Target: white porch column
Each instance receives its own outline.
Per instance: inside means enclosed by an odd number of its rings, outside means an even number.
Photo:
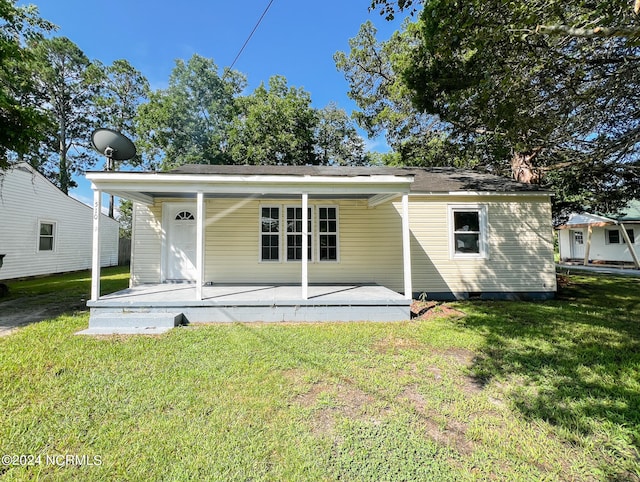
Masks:
[[[197,224],[196,234],[197,238],[196,243],[196,269],[197,273],[196,282],[196,298],[198,301],[203,299],[204,267],[204,236],[205,228],[204,224],[205,218],[205,209],[204,196],[203,192],[197,192],[196,226]]]
[[[408,194],[406,193],[402,195],[402,216],[403,262],[404,281],[405,299],[412,299],[412,284],[411,261],[410,231],[409,226],[409,205]]]
[[[308,193],[302,193],[302,253],[301,260],[302,272],[301,277],[302,299],[308,299],[308,226]]]
[[[100,251],[101,253],[100,240],[100,220],[101,216],[102,194],[101,190],[94,190],[93,217],[92,259],[92,267],[91,271],[92,275],[91,300],[98,300],[100,296],[100,280],[101,260]]]

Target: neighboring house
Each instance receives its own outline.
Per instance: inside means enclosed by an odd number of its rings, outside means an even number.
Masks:
[[[0,269],[0,279],[10,279],[87,269],[91,267],[92,255],[93,209],[77,200],[67,196],[35,169],[26,163],[20,163],[5,171],[0,171],[0,254],[4,254],[3,265]],[[102,215],[100,231],[102,239],[101,260],[102,266],[116,265],[118,257],[119,222]]]
[[[409,299],[423,295],[431,299],[478,298],[517,298],[544,299],[553,297],[556,290],[550,193],[500,177],[446,168],[381,168],[187,165],[167,173],[87,172],[97,201],[105,191],[134,201],[132,239],[131,286],[140,296],[99,297],[99,276],[93,279],[92,314],[100,308],[130,311],[138,302],[141,310],[161,307],[183,314],[189,311],[189,320],[209,321],[241,319],[236,310],[242,302],[229,300],[223,313],[195,313],[195,307],[221,303],[229,295],[212,291],[217,287],[263,285],[263,291],[247,289],[244,303],[255,307],[273,286],[298,286],[267,300],[244,318],[290,319],[312,303],[325,306],[340,296],[344,306],[360,306],[371,300],[355,299],[356,289],[373,283],[387,290],[387,295],[404,300],[402,316],[409,317]],[[380,319],[383,303],[351,315],[351,319]],[[320,285],[353,285],[324,298],[311,292]],[[290,314],[269,316],[267,311],[285,300],[291,308]],[[163,291],[162,297],[141,301],[145,287]],[[190,293],[180,306],[176,299],[179,293]],[[191,292],[187,285],[172,282],[193,282]],[[305,320],[321,315],[307,313]]]
[[[578,260],[586,265],[590,262],[613,263],[634,263],[635,267],[640,269],[640,200],[634,200],[628,204],[621,214],[609,215],[600,215],[587,213],[579,214],[573,214],[566,223],[558,228],[558,240],[560,257],[562,261]]]

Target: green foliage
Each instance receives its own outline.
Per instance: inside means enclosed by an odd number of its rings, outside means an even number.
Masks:
[[[302,165],[314,163],[314,148],[313,129],[317,122],[316,113],[312,107],[310,95],[302,89],[287,86],[285,77],[275,76],[269,79],[268,88],[262,83],[251,95],[240,99],[240,115],[235,118],[229,139],[231,159],[237,164],[249,164],[264,165],[271,164]]]
[[[344,110],[338,108],[334,102],[324,108],[317,111],[318,121],[315,131],[315,162],[321,165],[361,165],[366,163],[364,142],[357,132],[353,123]]]
[[[119,237],[129,239],[131,238],[132,230],[133,202],[130,200],[120,199],[119,204],[119,215],[118,219],[119,225]]]
[[[541,183],[556,192],[555,215],[561,216],[572,210],[612,211],[640,194],[639,168],[640,138],[638,134],[640,99],[637,71],[640,54],[640,18],[630,2],[621,0],[601,3],[549,1],[522,2],[429,0],[425,1],[373,0],[370,7],[387,16],[424,6],[416,19],[386,42],[377,43],[370,33],[371,28],[364,26],[348,57],[342,56],[337,64],[345,71],[365,122],[385,129],[390,125],[382,115],[388,107],[398,105],[398,101],[385,86],[396,85],[401,98],[411,100],[416,111],[433,119],[437,138],[444,133],[448,148],[443,157],[456,159],[453,164],[467,163],[526,182]],[[409,132],[400,136],[409,145],[424,145],[425,133]],[[421,157],[410,149],[402,158],[405,163]],[[438,154],[427,151],[424,158],[437,158]],[[400,143],[390,143],[398,151]]]
[[[229,127],[239,111],[235,99],[245,86],[244,76],[234,71],[226,71],[221,77],[218,73],[218,68],[212,60],[194,54],[188,61],[178,60],[170,76],[168,88],[154,91],[149,94],[149,102],[139,105],[137,119],[137,130],[140,148],[149,158],[151,167],[159,167],[165,170],[187,163],[219,164],[228,162],[230,158],[228,151],[228,135]]]
[[[125,59],[118,59],[108,66],[101,66],[104,74],[99,96],[95,99],[97,119],[100,126],[114,129],[122,133],[131,139],[135,141],[136,131],[135,121],[137,109],[148,97],[150,88],[148,81],[141,72],[136,69]],[[140,159],[136,158],[127,162],[133,164],[140,164]]]
[[[66,37],[56,37],[48,39],[37,39],[30,43],[35,58],[33,75],[37,84],[36,101],[45,107],[52,124],[51,128],[47,132],[47,138],[40,144],[39,149],[30,156],[30,163],[41,170],[65,193],[76,185],[71,175],[81,173],[96,162],[96,156],[90,148],[89,141],[90,132],[96,127],[95,102],[100,90],[103,79],[103,73],[100,67],[91,62],[77,45]]]
[[[556,207],[570,208],[613,209],[640,193],[637,174],[640,143],[637,131],[640,100],[637,76],[637,60],[640,50],[623,38],[588,39],[569,35],[545,35],[537,31],[538,26],[561,23],[576,27],[596,21],[603,29],[611,21],[621,24],[637,22],[626,2],[620,2],[614,9],[620,15],[614,16],[610,7],[598,7],[596,12],[588,3],[540,2],[521,4],[497,2],[464,2],[428,1],[419,17],[417,35],[420,45],[409,53],[409,61],[402,67],[402,74],[413,93],[412,98],[419,108],[452,124],[462,142],[485,146],[484,161],[495,171],[508,173],[526,182],[543,182],[561,194],[576,175],[585,182],[574,184],[569,196],[560,198]]]
[[[354,112],[353,116],[360,126],[371,136],[384,134],[388,143],[400,158],[392,163],[398,165],[430,166],[453,165],[460,167],[468,167],[476,164],[473,154],[463,150],[450,140],[450,127],[440,121],[437,117],[420,112],[412,102],[411,93],[401,75],[399,65],[404,65],[407,49],[415,43],[413,32],[414,25],[405,22],[403,31],[394,33],[387,42],[379,42],[376,38],[377,30],[371,22],[367,22],[360,27],[359,35],[349,40],[350,50],[348,55],[343,52],[337,52],[334,56],[337,68],[343,71],[350,87],[348,94],[356,103],[360,110]]]
[[[220,78],[213,60],[194,55],[188,63],[179,60],[171,76],[169,89],[150,92],[150,102],[140,105],[136,120],[141,149],[149,160],[149,167],[167,169],[187,163],[225,163],[262,165],[353,164],[364,164],[364,143],[346,113],[333,105],[321,110],[312,108],[310,94],[303,89],[288,86],[285,77],[273,76],[266,85],[261,84],[250,95],[239,95],[246,84],[244,78],[240,73],[227,71]]]
[[[35,87],[32,71],[33,56],[26,43],[40,37],[43,32],[53,30],[55,26],[39,17],[35,6],[16,6],[14,0],[0,0],[0,170],[7,167],[10,152],[22,155],[28,152],[43,136],[49,121],[33,98]]]

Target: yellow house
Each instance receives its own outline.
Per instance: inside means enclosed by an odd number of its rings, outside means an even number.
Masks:
[[[170,315],[169,325],[177,321],[381,320],[408,319],[411,299],[421,295],[431,299],[490,298],[547,299],[556,291],[550,193],[496,176],[447,168],[322,167],[312,166],[233,166],[189,165],[164,173],[94,172],[87,174],[95,193],[95,210],[99,213],[103,191],[134,201],[130,290],[100,297],[99,259],[94,259],[91,327],[109,329],[125,311],[149,319],[159,311]],[[132,321],[138,327],[149,321]],[[99,253],[98,237],[93,252]]]

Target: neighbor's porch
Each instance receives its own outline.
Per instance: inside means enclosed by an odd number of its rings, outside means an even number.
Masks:
[[[87,303],[91,311],[89,327],[85,334],[127,333],[161,333],[178,324],[209,322],[274,322],[289,321],[296,322],[319,321],[397,321],[410,319],[410,301],[402,295],[383,286],[360,284],[330,285],[309,285],[307,299],[302,299],[299,285],[274,284],[207,285],[202,288],[202,300],[195,300],[195,284],[190,283],[141,285],[100,297]]]

